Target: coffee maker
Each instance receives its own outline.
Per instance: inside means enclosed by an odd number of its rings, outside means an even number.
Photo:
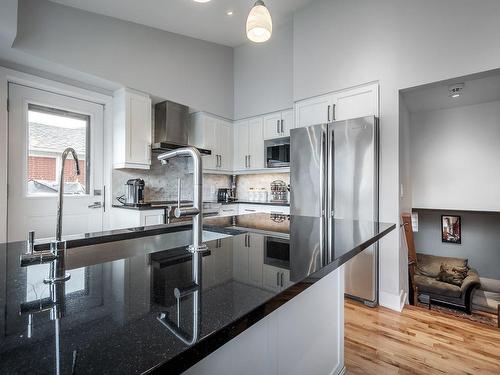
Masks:
[[[139,205],[144,203],[144,190],[145,184],[144,180],[138,178],[136,179],[129,179],[126,183],[125,205],[134,206]]]
[[[217,201],[220,202],[227,202],[231,201],[231,198],[230,189],[226,188],[219,188],[217,194]]]

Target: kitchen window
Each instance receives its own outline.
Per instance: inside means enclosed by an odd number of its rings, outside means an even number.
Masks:
[[[74,162],[66,161],[64,166],[65,170],[64,193],[70,195],[84,195],[89,194],[90,188],[90,142],[90,116],[37,105],[28,104],[28,132],[27,189],[28,195],[39,195],[56,194],[59,189],[59,177],[62,166],[61,155],[65,148],[70,147],[74,148],[78,156],[81,174],[77,176]]]

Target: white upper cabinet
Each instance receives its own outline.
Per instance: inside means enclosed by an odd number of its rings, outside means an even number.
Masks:
[[[258,117],[247,120],[237,121],[234,126],[234,170],[260,169],[264,169],[264,149],[263,126],[263,117]]]
[[[247,168],[248,164],[248,139],[249,137],[248,120],[241,121],[237,121],[234,125],[234,170],[242,170]]]
[[[307,126],[327,123],[332,121],[332,108],[334,103],[334,99],[333,95],[324,95],[300,101],[295,104],[295,127],[303,127]]]
[[[289,110],[285,111],[282,111],[269,114],[263,117],[264,129],[264,140],[272,139],[281,138],[290,136],[290,129],[294,127],[293,116],[293,110]]]
[[[113,168],[124,168],[149,169],[151,164],[151,147],[152,119],[151,114],[152,106],[150,97],[144,94],[140,93],[124,88],[114,92],[113,106]]]
[[[343,120],[368,116],[379,116],[379,102],[378,83],[373,84],[342,91],[336,94],[334,120]]]
[[[367,116],[379,116],[379,100],[378,83],[375,83],[366,85],[304,100],[300,101],[295,104],[295,123],[296,127],[300,127],[313,125]]]
[[[282,118],[282,132],[284,137],[289,137],[290,135],[290,130],[295,127],[294,116],[294,111],[295,110],[291,109],[290,110],[284,111],[281,112]]]
[[[248,169],[260,169],[264,168],[264,149],[263,126],[263,122],[262,118],[255,118],[249,120],[248,126],[249,130],[248,143],[248,152],[249,156],[248,161]]]
[[[231,171],[233,168],[233,147],[232,143],[233,137],[233,128],[231,122],[222,119],[212,115],[202,112],[198,112],[191,115],[189,135],[189,143],[194,146],[211,150],[211,155],[207,156],[203,156],[203,169],[210,170]]]

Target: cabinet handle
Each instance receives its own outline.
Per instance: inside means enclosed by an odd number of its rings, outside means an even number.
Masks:
[[[332,111],[332,116],[334,122],[336,119],[336,104],[333,104]]]
[[[284,121],[282,118],[281,123],[281,133],[284,133],[284,126],[283,123],[284,125]]]
[[[251,168],[251,155],[248,155],[248,168]]]
[[[277,132],[279,135],[280,131],[279,130],[279,126],[280,120],[277,120],[276,134]]]
[[[245,168],[249,167],[246,165],[248,165],[247,162],[247,155],[245,155]]]
[[[222,155],[219,155],[219,167],[223,168],[222,167]]]
[[[216,155],[216,168],[220,167],[219,166],[219,155]]]
[[[245,209],[245,211],[250,212],[256,212],[256,210],[252,209]]]
[[[328,105],[327,110],[327,119],[329,123],[330,121],[330,111],[331,105]]]
[[[277,278],[276,279],[276,284],[279,288],[280,284],[279,282],[280,280],[279,275],[281,274],[278,272],[276,274]]]
[[[284,279],[283,272],[281,272],[280,275],[281,287],[283,287],[284,283]]]

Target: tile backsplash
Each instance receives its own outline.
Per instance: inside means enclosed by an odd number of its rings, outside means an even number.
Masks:
[[[177,179],[181,178],[182,188],[181,200],[193,200],[193,195],[192,186],[193,182],[192,165],[192,160],[188,158],[177,158],[169,160],[168,165],[162,165],[157,159],[153,160],[150,170],[123,169],[113,170],[112,175],[113,187],[112,185],[113,200],[113,204],[118,204],[117,197],[125,194],[126,189],[125,185],[128,179],[137,178],[142,178],[145,182],[145,186],[144,197],[145,201],[160,201],[169,200],[173,201],[177,199]],[[268,193],[268,199],[271,199],[270,192],[270,185],[273,180],[281,180],[288,184],[290,183],[290,173],[271,173],[269,174],[261,174],[239,175],[237,178],[237,198],[241,200],[249,200],[249,188],[265,188]],[[220,188],[229,188],[231,183],[231,176],[214,174],[203,174],[203,201],[215,201],[217,198],[217,190]]]
[[[259,174],[239,175],[237,178],[237,198],[244,201],[250,199],[249,194],[249,188],[265,188],[268,193],[268,200],[272,199],[271,198],[271,194],[270,185],[273,181],[278,180],[283,180],[287,186],[290,182],[290,173],[271,173],[267,174]]]
[[[192,186],[193,182],[192,165],[192,161],[188,158],[176,158],[168,161],[168,165],[163,165],[157,160],[153,160],[150,170],[122,169],[112,171],[112,182],[113,204],[120,203],[115,199],[124,194],[126,190],[125,184],[128,179],[137,178],[142,178],[145,182],[144,200],[149,201],[177,200],[177,181],[179,177],[183,187],[181,197],[182,200],[193,200],[193,195]],[[203,174],[203,200],[216,200],[217,188],[230,188],[230,176],[209,174]]]

